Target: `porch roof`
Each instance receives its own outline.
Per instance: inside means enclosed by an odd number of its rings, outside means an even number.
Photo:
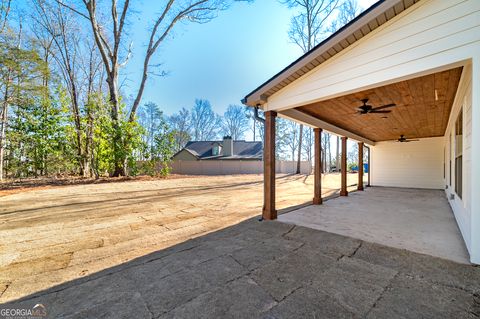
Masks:
[[[416,3],[421,0],[380,0],[373,5],[335,33],[309,51],[247,95],[241,102],[252,107],[267,102],[268,97],[301,77],[316,67],[351,45],[385,23]]]

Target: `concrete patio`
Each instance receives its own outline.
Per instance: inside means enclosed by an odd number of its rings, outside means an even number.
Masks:
[[[362,192],[351,192],[348,197],[341,197],[326,201],[323,205],[319,206],[314,205],[299,209],[279,216],[279,220],[288,223],[326,231],[398,248],[405,249],[451,260],[462,263],[469,263],[469,256],[453,213],[442,190],[417,189],[382,187],[370,187]]]
[[[258,222],[255,218],[244,222],[151,254],[113,268],[69,282],[4,305],[0,308],[30,308],[39,303],[44,305],[50,318],[359,318],[477,318],[480,314],[480,268],[403,250],[388,247],[318,230],[277,222]]]

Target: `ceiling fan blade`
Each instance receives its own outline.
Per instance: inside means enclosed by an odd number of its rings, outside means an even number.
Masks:
[[[391,111],[389,110],[374,110],[376,109],[372,110],[368,113],[391,113]]]
[[[372,109],[375,110],[379,110],[392,107],[396,106],[396,104],[392,103],[393,104],[389,104],[381,106],[374,108]]]

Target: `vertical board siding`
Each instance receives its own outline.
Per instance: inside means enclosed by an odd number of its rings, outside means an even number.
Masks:
[[[373,186],[403,187],[416,188],[443,189],[443,152],[444,142],[443,137],[438,137],[434,138],[425,138],[418,141],[406,143],[392,142],[380,142],[371,148],[372,173],[371,182]]]
[[[480,0],[453,0],[449,1],[435,0],[419,2],[363,38],[288,86],[269,97],[268,110],[281,110],[335,97],[363,89],[386,84],[427,73],[434,69],[465,60],[471,56],[473,48],[480,48]]]

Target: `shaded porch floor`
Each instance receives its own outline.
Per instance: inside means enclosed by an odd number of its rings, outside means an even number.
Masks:
[[[148,255],[112,268],[69,282],[4,305],[0,308],[30,308],[41,302],[46,308],[49,318],[305,318],[477,318],[480,314],[480,268],[412,252],[388,247],[318,230],[277,222],[259,222],[254,218],[241,223]]]
[[[351,192],[348,197],[340,197],[326,201],[320,206],[311,205],[279,216],[280,221],[288,223],[326,231],[376,243],[426,254],[451,260],[462,263],[469,263],[469,256],[453,213],[442,190],[437,190],[379,187],[368,187],[365,191]]]

